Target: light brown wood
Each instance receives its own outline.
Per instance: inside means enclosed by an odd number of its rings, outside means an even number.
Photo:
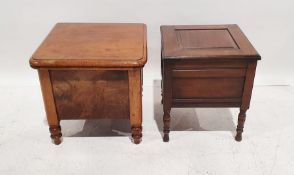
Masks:
[[[94,67],[113,68],[117,67],[121,68],[126,67],[143,67],[146,62],[147,53],[146,50],[146,26],[143,24],[131,24],[83,23],[58,23],[33,55],[30,61],[31,66],[35,68],[44,67],[67,67]]]
[[[129,93],[130,113],[130,121],[132,129],[132,136],[136,144],[140,143],[142,135],[142,86],[141,73],[141,69],[133,69],[128,71],[129,79]]]
[[[132,136],[135,143],[140,143],[142,134],[142,69],[147,60],[147,47],[146,24],[138,24],[84,23],[58,23],[49,34],[30,59],[30,66],[39,70],[40,78],[48,122],[50,126],[51,137],[56,145],[60,143],[61,131],[59,120],[74,119],[95,119],[106,118],[117,119],[126,118],[130,119]]]
[[[57,114],[55,106],[55,104],[50,76],[49,71],[46,69],[40,69],[38,70],[41,87],[43,98],[47,119],[49,125],[49,129],[51,133],[51,137],[56,145],[61,143],[61,139],[62,133],[61,135],[60,121]]]
[[[56,110],[52,87],[49,71],[46,69],[40,69],[38,70],[41,87],[44,103],[46,113],[49,126],[50,125],[59,125],[59,121]]]
[[[98,119],[102,118],[113,119],[122,119],[126,118],[129,119],[129,105],[128,72],[125,70],[51,70],[50,73],[52,83],[56,106],[59,117],[61,120],[68,119]]]

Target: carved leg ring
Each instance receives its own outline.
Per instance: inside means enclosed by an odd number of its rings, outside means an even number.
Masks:
[[[62,133],[61,132],[61,127],[59,126],[51,126],[50,125],[49,130],[51,134],[51,138],[53,142],[55,145],[59,145],[61,142]]]
[[[132,126],[132,129],[131,127],[133,141],[135,144],[139,144],[141,142],[142,134],[142,126]]]
[[[164,133],[163,140],[164,142],[168,142],[169,140],[170,124],[171,118],[169,112],[165,112],[163,117],[163,121],[164,125],[163,132]]]
[[[162,80],[161,83],[161,104],[163,104],[163,93]]]
[[[242,134],[243,130],[246,117],[246,110],[240,109],[240,112],[238,116],[238,123],[236,131],[237,133],[235,137],[236,142],[237,141],[241,141],[242,139]]]
[[[161,88],[161,104],[163,104],[163,93]]]

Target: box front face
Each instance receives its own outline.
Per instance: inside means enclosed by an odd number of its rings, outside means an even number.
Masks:
[[[173,82],[173,98],[178,99],[182,99],[182,98],[186,99],[209,98],[213,99],[220,98],[241,98],[244,81],[244,78],[216,78],[213,77],[209,78],[188,78],[174,79]]]
[[[107,118],[116,119],[129,118],[129,100],[128,77],[127,71],[101,70],[50,70],[50,75],[57,112],[60,119],[92,119]]]
[[[180,103],[185,104],[185,103],[192,106],[226,106],[239,106],[241,103],[245,79],[246,72],[246,68],[247,64],[244,62],[222,62],[216,63],[206,62],[178,62],[180,63],[175,62],[172,71],[172,92],[173,106],[177,107]]]

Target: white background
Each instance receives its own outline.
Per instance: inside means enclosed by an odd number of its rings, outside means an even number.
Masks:
[[[139,22],[146,23],[148,28],[148,53],[149,59],[144,71],[145,85],[152,85],[154,79],[160,79],[160,35],[159,26],[165,24],[238,24],[263,58],[259,63],[257,69],[256,84],[261,85],[283,85],[294,84],[294,61],[293,57],[294,45],[294,0],[244,0],[240,1],[236,0],[191,0],[187,1],[183,0],[179,1],[161,0],[98,0],[28,0],[22,1],[12,0],[2,1],[0,8],[0,84],[17,84],[21,85],[28,84],[37,84],[37,73],[30,68],[28,62],[29,58],[51,29],[56,22]]]

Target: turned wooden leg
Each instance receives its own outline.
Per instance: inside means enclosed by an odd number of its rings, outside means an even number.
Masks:
[[[246,117],[246,111],[249,109],[252,91],[255,73],[256,66],[257,62],[255,61],[251,61],[253,62],[249,62],[246,73],[246,75],[243,93],[242,98],[242,103],[240,107],[240,111],[238,117],[238,123],[236,131],[237,132],[235,138],[236,141],[241,141],[242,139],[242,135],[245,121]]]
[[[164,125],[163,129],[164,137],[163,135],[163,140],[164,142],[168,142],[169,140],[170,124],[171,119],[170,114],[170,109],[169,111],[165,111],[164,113],[163,120]]]
[[[142,134],[142,126],[132,126],[131,128],[133,141],[135,144],[139,144],[141,142]]]
[[[163,104],[163,93],[162,80],[161,83],[161,104]]]
[[[163,107],[164,116],[163,114],[163,125],[164,123],[163,130],[163,140],[164,142],[168,142],[169,141],[169,137],[170,127],[171,118],[170,114],[172,105],[172,80],[170,75],[172,74],[171,65],[166,62],[164,62],[163,65],[164,70],[163,71],[163,81],[162,85]]]
[[[240,109],[240,111],[238,117],[238,123],[236,131],[237,133],[235,137],[236,142],[237,141],[241,141],[242,139],[242,135],[245,121],[246,117],[246,112],[247,110]]]
[[[51,134],[51,137],[53,141],[53,143],[57,145],[61,143],[61,136],[62,136],[61,132],[60,121],[57,114],[55,106],[55,102],[54,100],[52,86],[50,78],[49,71],[45,69],[42,69],[38,70],[41,86],[44,104],[46,112],[48,124],[49,124],[49,130]]]
[[[62,133],[61,132],[61,127],[59,126],[51,126],[50,125],[49,130],[51,134],[51,138],[53,142],[55,145],[59,145],[61,142]]]
[[[163,94],[161,89],[161,104],[163,104]]]
[[[132,135],[133,142],[138,145],[141,141],[142,135],[142,84],[141,69],[133,69],[128,71],[129,81],[129,92],[130,112],[130,120]]]

